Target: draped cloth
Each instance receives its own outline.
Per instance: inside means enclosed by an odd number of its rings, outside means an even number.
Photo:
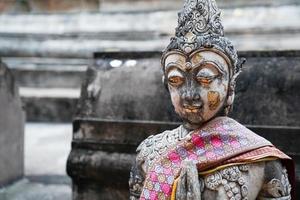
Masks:
[[[289,157],[276,148],[267,140],[257,135],[253,132],[233,119],[226,117],[217,117],[204,125],[204,126],[196,130],[164,152],[161,156],[155,159],[147,174],[144,184],[140,200],[167,200],[171,199],[172,189],[175,179],[179,177],[183,161],[188,160],[196,164],[199,172],[202,172],[225,164],[234,163],[245,163],[254,162],[266,158],[277,158],[285,160],[291,160]]]

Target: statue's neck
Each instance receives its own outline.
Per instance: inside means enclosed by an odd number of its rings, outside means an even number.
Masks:
[[[186,121],[183,122],[183,127],[189,132],[194,130],[199,129],[212,120],[216,118],[217,117],[214,117],[210,119],[209,120],[202,123],[194,124],[191,123]]]
[[[204,124],[208,123],[206,122],[199,124],[193,124],[188,122],[184,122],[183,125],[183,126],[188,132],[201,128]]]
[[[201,125],[197,124],[183,123],[183,125],[184,129],[185,129],[189,132],[197,129],[201,127]]]

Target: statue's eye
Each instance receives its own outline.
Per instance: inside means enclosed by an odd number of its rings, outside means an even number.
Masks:
[[[181,85],[184,81],[184,78],[179,76],[173,76],[168,78],[168,82],[172,85],[177,86]]]
[[[196,77],[197,81],[201,84],[203,85],[207,85],[211,83],[214,79],[218,77],[220,75],[215,70],[208,68],[202,68],[198,73]]]
[[[197,81],[202,84],[207,85],[205,84],[210,84],[212,82],[213,78],[201,77],[197,77]]]
[[[168,78],[168,83],[174,86],[179,86],[184,83],[184,77],[181,71],[177,69],[175,69],[170,71],[169,71],[167,76]]]

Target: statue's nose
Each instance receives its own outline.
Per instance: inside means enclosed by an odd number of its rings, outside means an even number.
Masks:
[[[199,101],[201,97],[199,96],[201,95],[196,92],[192,91],[185,91],[182,96],[182,100],[183,99],[185,103],[192,104],[193,102],[197,102]]]

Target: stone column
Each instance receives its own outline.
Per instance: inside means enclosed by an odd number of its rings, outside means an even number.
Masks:
[[[11,182],[16,180],[22,177],[24,172],[24,127],[25,115],[22,107],[21,100],[19,95],[18,88],[10,71],[4,63],[0,59],[0,187]]]

